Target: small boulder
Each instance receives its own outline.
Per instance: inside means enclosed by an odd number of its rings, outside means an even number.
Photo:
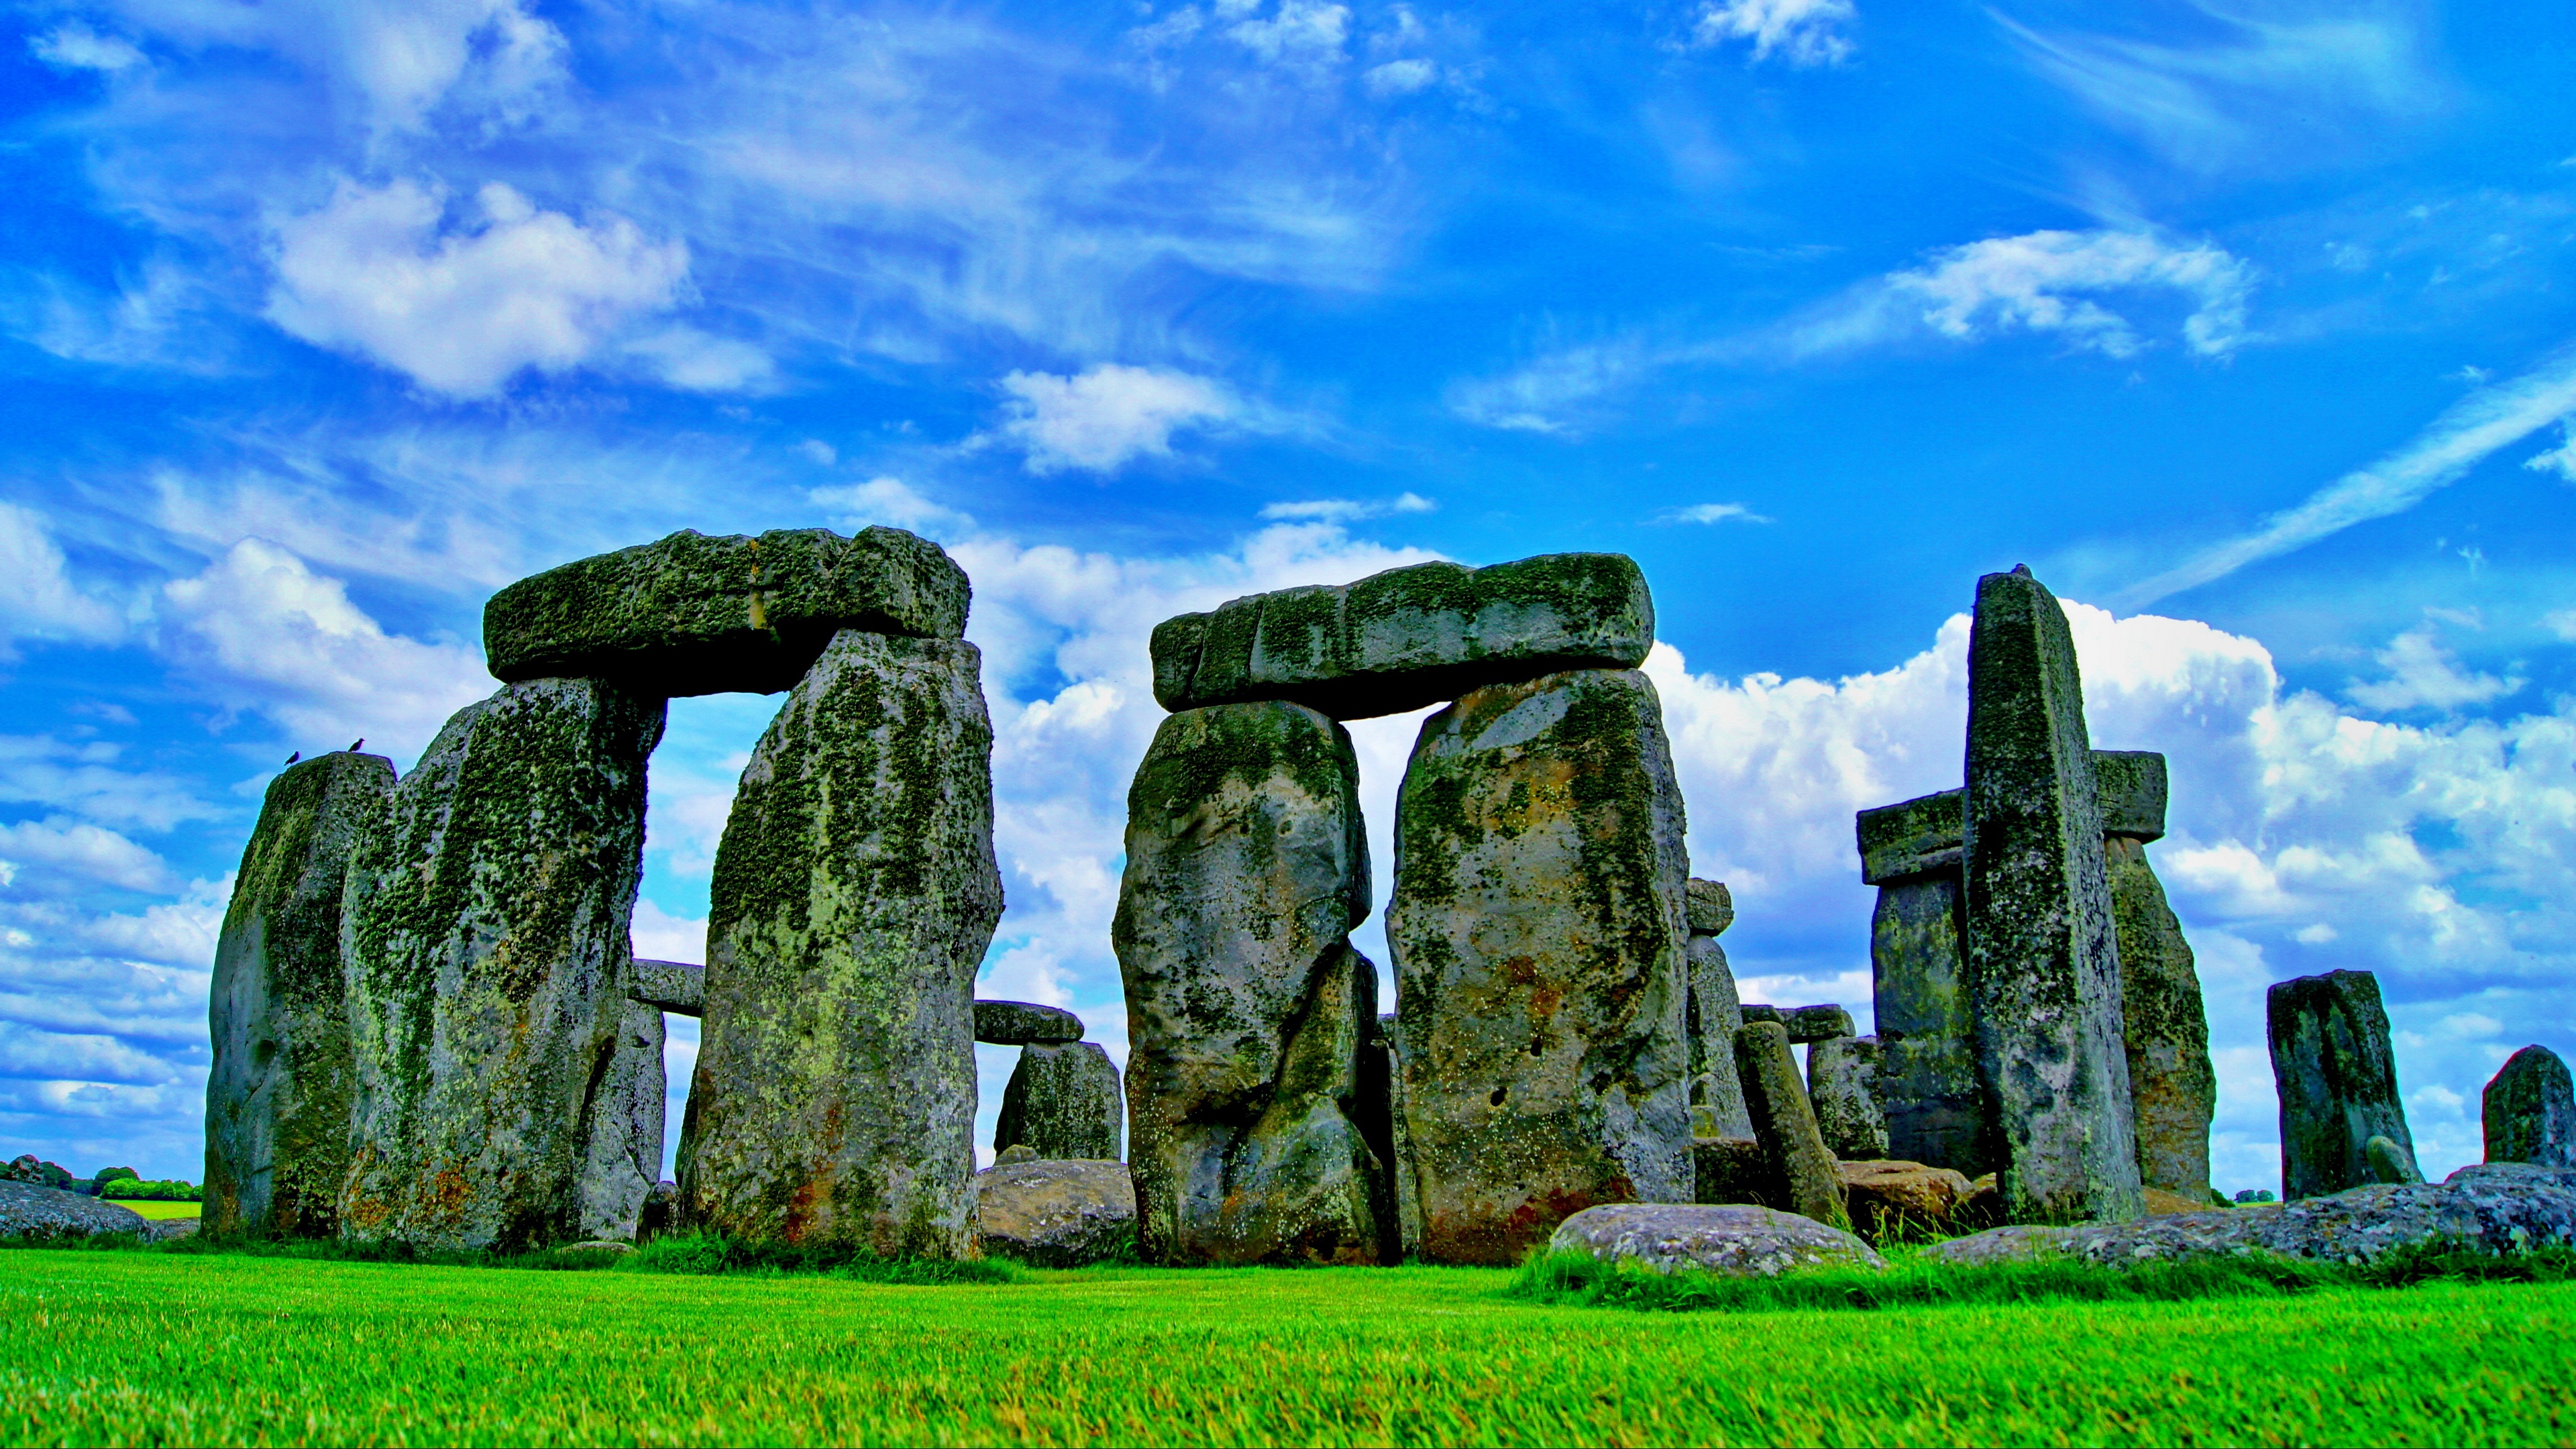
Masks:
[[[1126,1164],[1109,1160],[1047,1160],[1014,1156],[1025,1149],[1016,1146],[1004,1152],[994,1166],[975,1176],[979,1241],[985,1255],[1012,1258],[1038,1267],[1067,1268],[1134,1256],[1136,1240],[1136,1198]]]
[[[2374,1135],[2366,1141],[2364,1157],[2372,1180],[2379,1183],[2398,1184],[2420,1183],[2424,1180],[2416,1164],[2411,1149],[2384,1135]]]
[[[1854,1267],[1882,1270],[1886,1263],[1856,1235],[1803,1216],[1752,1205],[1613,1204],[1587,1208],[1559,1225],[1549,1243],[1552,1251],[1583,1251],[1602,1261],[1634,1261],[1657,1272],[1698,1271],[1733,1277],[1773,1277],[1799,1270]]]
[[[56,1238],[85,1237],[109,1233],[150,1236],[150,1221],[126,1207],[58,1188],[31,1184],[14,1179],[0,1180],[0,1238]],[[18,1163],[32,1162],[33,1158],[21,1158]]]
[[[1085,1025],[1076,1014],[1053,1006],[1002,1000],[978,1000],[973,1003],[973,1029],[975,1041],[1003,1046],[1079,1042],[1085,1034]]]
[[[1927,1227],[1947,1224],[1971,1192],[1970,1180],[1955,1170],[1900,1160],[1838,1161],[1836,1169],[1844,1190],[1847,1209],[1858,1232],[1874,1240],[1901,1225]]]

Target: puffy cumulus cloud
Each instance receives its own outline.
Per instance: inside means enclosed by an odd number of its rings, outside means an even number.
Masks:
[[[449,228],[445,191],[405,179],[372,189],[344,180],[324,207],[276,226],[276,285],[267,304],[270,319],[300,339],[377,360],[437,392],[460,397],[488,396],[524,367],[557,373],[586,361],[630,319],[671,306],[689,269],[686,247],[678,241],[654,242],[624,217],[606,216],[587,226],[560,212],[541,211],[509,185],[489,183],[476,194],[473,223]],[[648,342],[637,345],[663,365],[705,383],[716,379],[684,349]]]
[[[1836,65],[1850,56],[1855,48],[1845,29],[1858,18],[1852,0],[1712,0],[1702,6],[1693,22],[1692,37],[1697,45],[1712,46],[1733,42],[1750,43],[1756,62],[1776,56],[1794,66]]]
[[[2501,677],[2464,670],[2455,654],[2441,644],[2437,625],[2429,622],[2398,634],[2387,647],[2374,653],[2375,661],[2389,672],[2384,680],[2354,683],[2345,690],[2345,696],[2368,710],[2395,712],[2421,708],[2454,711],[2464,706],[2486,704],[2519,691],[2527,681],[2521,677]]]
[[[124,632],[124,621],[119,609],[72,583],[65,555],[42,516],[18,504],[0,503],[0,659],[14,658],[16,641],[43,640],[96,643],[112,642]]]
[[[1072,469],[1107,473],[1140,456],[1169,456],[1174,431],[1236,419],[1244,410],[1227,389],[1211,380],[1167,369],[1100,363],[1073,377],[1014,371],[1003,378],[1001,386],[1010,397],[1000,435],[1026,450],[1028,470],[1040,474]]]
[[[160,856],[118,832],[57,815],[43,820],[0,825],[0,886],[17,887],[24,876],[34,876],[81,885],[100,885],[131,892],[156,893],[177,889],[179,882]]]
[[[1892,272],[1794,329],[1791,340],[1797,351],[1822,352],[1884,342],[1920,327],[1955,341],[1977,341],[2015,330],[2057,335],[2070,346],[2116,358],[2133,357],[2147,345],[2136,324],[2102,300],[2120,295],[2168,294],[2189,307],[2178,328],[2191,352],[2221,358],[2247,342],[2247,311],[2256,278],[2253,267],[2211,243],[2181,244],[2148,233],[2103,229],[2086,231],[2046,230],[1961,245],[1934,254],[1923,266]]]
[[[959,536],[975,528],[972,516],[933,501],[902,481],[887,475],[861,483],[813,489],[809,495],[812,502],[828,511],[837,527],[852,528],[888,523],[936,538]],[[823,461],[829,462],[827,446],[814,444],[825,449]]]

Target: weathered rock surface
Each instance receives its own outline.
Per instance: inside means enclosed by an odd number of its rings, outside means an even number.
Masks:
[[[1980,578],[1969,653],[1969,713],[1963,846],[1964,944],[1981,1088],[1993,1109],[2008,1213],[2023,1221],[2123,1220],[2142,1210],[2120,999],[2120,963],[2101,838],[2103,830],[2074,647],[2061,606],[2025,569]]]
[[[132,1210],[79,1193],[15,1181],[0,1181],[0,1238],[56,1238],[87,1237],[104,1233],[145,1235],[149,1222]]]
[[[1473,689],[1578,668],[1631,668],[1643,662],[1653,640],[1653,607],[1640,568],[1625,555],[1576,553],[1541,556],[1479,569],[1436,562],[1391,570],[1345,586],[1296,588],[1236,599],[1209,613],[1180,615],[1157,626],[1152,638],[1156,698],[1170,711],[1266,699],[1291,699],[1339,719],[1398,713],[1457,697]]]
[[[844,627],[889,635],[957,640],[965,629],[970,591],[966,575],[939,547],[897,528],[872,527],[849,539],[822,529],[776,530],[757,536],[705,536],[686,529],[656,542],[579,560],[514,583],[495,594],[484,610],[484,643],[493,676],[512,682],[548,676],[612,678],[644,695],[679,696],[735,691],[767,693],[791,688]]]
[[[1872,924],[1874,1023],[1881,1048],[1874,1096],[1886,1120],[1891,1157],[1953,1168],[1973,1176],[1994,1169],[1991,1137],[1977,1072],[1972,1012],[1960,949],[1960,882],[1955,868],[1882,882]]]
[[[2217,1205],[2208,1194],[2193,1198],[2158,1188],[2149,1187],[2141,1190],[2145,1216],[2155,1216],[2208,1210]]]
[[[1124,877],[1113,933],[1129,1007],[1128,1121],[1142,1254],[1154,1263],[1373,1262],[1380,1258],[1385,1165],[1359,1121],[1362,1044],[1376,1027],[1375,970],[1345,939],[1369,908],[1368,864],[1350,736],[1339,724],[1300,704],[1261,702],[1189,710],[1164,720],[1130,788]]]
[[[705,997],[705,968],[701,965],[638,958],[634,963],[636,979],[635,999],[662,1011],[693,1017],[703,1017]]]
[[[646,761],[663,728],[664,703],[597,680],[541,679],[515,683],[454,715],[392,794],[381,829],[362,840],[350,864],[342,933],[356,1074],[351,1170],[339,1202],[341,1236],[440,1247],[516,1250],[585,1237],[584,1170],[596,1143],[630,1141],[624,1102],[596,1091],[618,1053],[634,984],[629,927],[642,861]]]
[[[1782,1207],[1839,1229],[1850,1226],[1834,1158],[1823,1141],[1784,1029],[1776,1022],[1749,1023],[1737,1036],[1738,1063],[1758,1137],[1768,1157],[1769,1178],[1777,1187]]]
[[[209,1000],[212,1064],[207,1084],[204,1216],[220,1232],[272,1237],[329,1237],[336,1234],[338,1202],[350,1162],[349,1124],[355,1081],[345,975],[341,955],[342,904],[350,858],[360,839],[380,829],[396,775],[388,759],[337,751],[289,767],[271,782],[239,869],[215,957]]]
[[[1849,1013],[1838,1004],[1825,1004],[1782,1009],[1779,1018],[1793,1044],[1812,1044],[1854,1035],[1855,1025]]]
[[[2364,1158],[2371,1182],[2397,1184],[2421,1183],[2424,1179],[2414,1160],[2411,1149],[2383,1135],[2374,1135],[2365,1142]]]
[[[2569,1070],[2558,1056],[2545,1047],[2534,1045],[2518,1050],[2486,1086],[2481,1098],[2486,1161],[2491,1162],[2521,1162],[2556,1168],[2576,1168],[2576,1090],[2572,1090]]]
[[[972,1003],[975,1040],[989,1044],[1010,1045],[1077,1042],[1086,1034],[1082,1021],[1074,1013],[1052,1006],[1001,1000],[979,1000]]]
[[[1686,930],[1692,936],[1716,937],[1723,934],[1733,922],[1736,914],[1729,889],[1723,882],[1692,877],[1685,882],[1685,908]]]
[[[1786,1190],[1777,1179],[1771,1155],[1757,1138],[1749,1136],[1695,1135],[1692,1141],[1695,1181],[1694,1201],[1703,1204],[1749,1204],[1770,1206],[1787,1201]]]
[[[2203,997],[2191,948],[2144,853],[2142,839],[2113,833],[2103,841],[2118,938],[2124,1041],[2131,1083],[2138,1162],[2143,1184],[2201,1201],[2209,1192],[2209,1142],[2217,1091]],[[2163,779],[2162,757],[2150,755],[2155,780]]]
[[[1084,1042],[1038,1042],[1025,1045],[1004,1093],[995,1138],[996,1151],[1026,1143],[1040,1158],[1062,1160],[1118,1159],[1122,1107],[1120,1075],[1100,1045]]]
[[[78,1191],[77,1181],[69,1171],[52,1162],[38,1159],[33,1154],[24,1154],[0,1167],[0,1181],[13,1182],[68,1191]]]
[[[1810,1100],[1826,1147],[1839,1160],[1882,1160],[1888,1158],[1888,1127],[1873,1098],[1880,1043],[1873,1037],[1835,1036],[1810,1045],[1806,1076]]]
[[[1799,1215],[1751,1205],[1620,1204],[1590,1207],[1560,1224],[1548,1243],[1552,1251],[1582,1251],[1604,1261],[1632,1261],[1658,1272],[1697,1271],[1732,1277],[1776,1277],[1785,1273],[1826,1268],[1885,1269],[1884,1259],[1852,1233]]]
[[[2372,1185],[2284,1204],[2259,1203],[2110,1224],[2007,1227],[1934,1245],[1925,1251],[1935,1259],[1964,1264],[2027,1260],[2046,1253],[2104,1264],[2173,1261],[2261,1252],[2294,1258],[2363,1263],[2398,1247],[2455,1244],[2495,1254],[2576,1242],[2576,1174],[2524,1164],[2483,1164],[2461,1168],[2440,1184]]]
[[[1038,1160],[1000,1163],[974,1176],[977,1230],[984,1254],[1012,1258],[1038,1267],[1067,1268],[1131,1257],[1137,1249],[1137,1201],[1126,1163],[1113,1160]]]
[[[2285,1198],[2294,1200],[2337,1193],[2375,1180],[2367,1154],[2368,1141],[2383,1135],[2412,1155],[2413,1147],[2398,1088],[2389,1028],[2375,977],[2368,972],[2338,971],[2276,983],[2267,992],[2268,1037],[2279,1102]]]
[[[1583,670],[1476,690],[1424,722],[1401,788],[1396,826],[1398,866],[1386,924],[1398,971],[1408,1124],[1419,1173],[1426,1257],[1442,1262],[1511,1264],[1568,1215],[1606,1201],[1681,1202],[1694,1194],[1687,1110],[1684,815],[1654,686],[1635,671]]]
[[[1401,1033],[1395,1014],[1380,1015],[1372,1042],[1375,1056],[1363,1084],[1382,1093],[1387,1136],[1391,1190],[1381,1198],[1392,1203],[1394,1229],[1391,1234],[1381,1224],[1381,1244],[1392,1238],[1392,1253],[1386,1261],[1398,1262],[1419,1258],[1422,1252],[1422,1217],[1417,1185],[1418,1175],[1404,1104],[1404,1077],[1401,1055]]]
[[[678,1167],[683,1220],[751,1240],[842,1244],[888,1255],[958,1257],[972,1251],[972,1129],[976,1106],[971,1009],[973,978],[1004,905],[992,844],[991,730],[972,644],[847,631],[836,636],[780,709],[746,767],[714,865],[702,1046],[686,1111]]]
[[[1705,1108],[1716,1134],[1738,1138],[1754,1136],[1733,1051],[1734,1033],[1744,1024],[1740,998],[1725,953],[1716,938],[1733,922],[1734,910],[1728,888],[1720,882],[1691,878],[1686,881],[1685,912],[1687,933],[1685,962],[1689,991],[1686,1020],[1688,1099],[1693,1108]]]
[[[1844,1190],[1846,1207],[1856,1231],[1873,1241],[1892,1231],[1950,1225],[1973,1192],[1970,1180],[1954,1170],[1907,1161],[1883,1160],[1838,1161],[1835,1170]]]
[[[666,1024],[660,1007],[631,998],[624,1003],[616,1045],[605,1072],[592,1087],[592,1126],[586,1137],[578,1191],[580,1198],[579,1232],[585,1240],[633,1241],[639,1234],[645,1205],[662,1169],[667,1114]]]

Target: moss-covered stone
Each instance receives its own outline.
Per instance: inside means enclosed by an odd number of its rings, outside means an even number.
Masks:
[[[1078,1015],[1060,1008],[1031,1003],[1000,1000],[977,1000],[973,1006],[975,1040],[989,1044],[1014,1045],[1075,1042],[1081,1039],[1086,1031]]]
[[[1635,671],[1579,670],[1475,690],[1424,723],[1401,788],[1396,827],[1398,867],[1387,923],[1399,981],[1405,1112],[1418,1171],[1425,1257],[1445,1262],[1514,1263],[1567,1216],[1600,1202],[1688,1202],[1693,1192],[1687,1108],[1684,816],[1654,687]]]
[[[2576,1167],[2576,1091],[2565,1063],[2546,1047],[2534,1044],[2517,1051],[2483,1089],[2481,1104],[2486,1163],[2521,1162],[2557,1169]]]
[[[1178,616],[1155,629],[1152,642],[1157,699],[1173,711],[1263,699],[1293,700],[1340,719],[1397,713],[1458,696],[1474,688],[1579,667],[1626,668],[1642,663],[1653,640],[1654,612],[1641,570],[1623,554],[1552,554],[1479,569],[1436,562],[1389,571],[1340,587],[1304,587],[1236,599],[1209,613]]]
[[[619,1012],[617,1041],[606,1070],[592,1092],[595,1105],[585,1138],[579,1183],[579,1236],[582,1241],[633,1241],[638,1238],[647,1202],[660,1177],[667,1115],[666,1022],[661,1008],[643,1000],[629,999]]]
[[[1823,1138],[1784,1028],[1775,1022],[1753,1022],[1737,1035],[1738,1061],[1771,1189],[1780,1195],[1779,1208],[1846,1231],[1850,1225],[1834,1157]]]
[[[1740,996],[1716,930],[1699,930],[1702,923],[1717,922],[1719,930],[1732,919],[1731,902],[1723,915],[1699,909],[1707,894],[1697,888],[1712,885],[1722,899],[1724,885],[1695,879],[1688,883],[1692,890],[1691,930],[1685,952],[1689,992],[1686,1021],[1690,1105],[1708,1110],[1711,1125],[1719,1135],[1739,1138],[1753,1135],[1735,1059],[1732,1039],[1743,1023]]]
[[[1873,1096],[1880,1044],[1876,1038],[1841,1035],[1810,1043],[1807,1066],[1807,1091],[1824,1144],[1836,1159],[1847,1161],[1875,1161],[1889,1158],[1887,1123]]]
[[[692,1017],[702,1017],[704,1011],[705,969],[702,965],[637,958],[634,964],[636,976],[636,999],[661,1011]]]
[[[350,868],[343,922],[357,1077],[353,1163],[341,1206],[341,1236],[449,1248],[518,1249],[585,1237],[604,1211],[585,1201],[585,1174],[633,1140],[629,1103],[607,1086],[621,1056],[634,981],[629,930],[642,860],[646,761],[664,726],[663,702],[595,679],[537,679],[514,684],[454,715],[393,793],[384,828],[363,843]],[[635,1213],[618,1206],[605,1219],[631,1222]],[[651,1174],[632,1184],[639,1208]]]
[[[974,645],[846,631],[838,634],[782,706],[746,767],[714,865],[703,1037],[679,1152],[680,1215],[690,1224],[748,1239],[852,1246],[890,1255],[961,1257],[972,1253],[973,978],[1004,906],[992,844],[991,733]]]
[[[2103,840],[2119,946],[2123,1034],[2132,1093],[2138,1161],[2143,1185],[2203,1202],[2210,1194],[2209,1142],[2217,1095],[2203,995],[2192,951],[2145,854],[2145,841],[2128,834],[2111,834]]]
[[[1871,952],[1875,1025],[1881,1048],[1874,1094],[1887,1122],[1890,1157],[1956,1170],[1973,1179],[1995,1169],[1995,1156],[1977,1073],[1971,999],[1966,984],[1960,942],[1959,883],[1955,868],[1882,882],[1872,922]]]
[[[1126,865],[1113,932],[1129,1008],[1128,1155],[1137,1186],[1141,1248],[1149,1261],[1172,1263],[1375,1262],[1383,1256],[1379,1218],[1385,1167],[1362,1125],[1361,1051],[1375,1018],[1375,972],[1345,941],[1369,908],[1369,872],[1349,734],[1317,711],[1278,701],[1186,710],[1163,721],[1130,789]]]
[[[993,1145],[997,1154],[1015,1145],[1026,1145],[1044,1160],[1116,1160],[1120,1157],[1121,1085],[1119,1073],[1102,1048],[1094,1043],[1048,1041],[1025,1044],[1002,1101]]]
[[[547,676],[596,676],[616,679],[642,693],[679,696],[735,691],[774,692],[792,687],[839,629],[852,628],[899,636],[956,639],[963,635],[971,595],[966,575],[940,548],[904,530],[874,526],[849,539],[822,529],[776,530],[757,536],[707,536],[686,529],[661,540],[565,564],[503,588],[486,604],[484,633],[489,666],[497,679],[518,680]]]
[[[291,766],[271,782],[239,869],[216,952],[209,1001],[212,1062],[207,1086],[204,1224],[210,1232],[277,1237],[331,1237],[337,1233],[338,1201],[350,1160],[348,1127],[355,1080],[341,942],[342,904],[350,857],[361,840],[379,831],[396,774],[384,757],[337,752]]]
[[[2373,973],[2340,970],[2272,984],[2267,993],[2267,1033],[2279,1104],[2285,1201],[2325,1196],[2378,1180],[2367,1155],[2372,1137],[2385,1137],[2412,1157],[2413,1145],[2398,1085],[2388,1022]]]

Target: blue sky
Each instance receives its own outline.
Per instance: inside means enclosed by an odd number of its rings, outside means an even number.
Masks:
[[[970,570],[993,710],[1007,913],[982,989],[1074,1006],[1123,1058],[1123,1008],[1108,941],[1126,779],[1154,726],[1143,639],[1157,619],[1262,587],[1345,580],[1401,562],[1615,548],[1647,567],[1697,871],[1731,881],[1742,913],[1727,940],[1750,999],[1866,1001],[1866,917],[1850,812],[1958,783],[1965,609],[1977,574],[2026,562],[2072,603],[2097,743],[2171,755],[2174,834],[2151,851],[2201,956],[2220,1063],[2219,1181],[2275,1186],[2278,1139],[2260,1019],[2264,983],[2339,965],[2379,971],[2398,1025],[2400,1073],[2428,1169],[2476,1159],[2478,1086],[2526,1041],[2576,1051],[2576,294],[2576,19],[2564,7],[2290,0],[2112,5],[1781,0],[1489,7],[1281,0],[933,7],[431,0],[120,0],[0,8],[0,1016],[0,1148],[196,1177],[209,958],[232,867],[277,762],[365,737],[405,768],[448,712],[482,695],[480,605],[513,577],[670,531],[899,523],[942,541]],[[656,765],[639,949],[694,958],[731,783],[774,700],[679,701]],[[1387,817],[1414,718],[1357,727],[1384,891]],[[987,1123],[1009,1058],[986,1052]]]

